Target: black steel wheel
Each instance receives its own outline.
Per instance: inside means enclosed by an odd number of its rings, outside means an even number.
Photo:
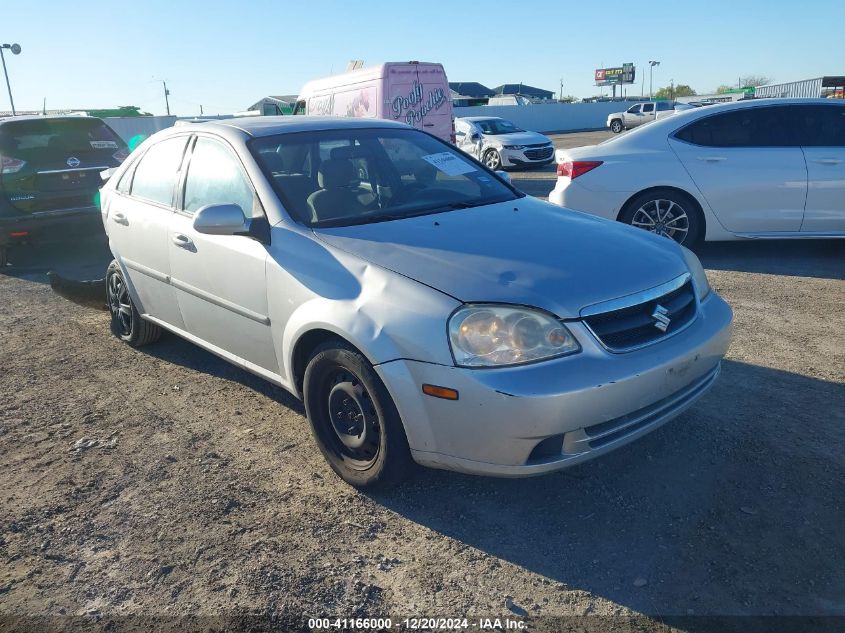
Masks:
[[[313,354],[305,370],[303,389],[304,402],[312,433],[323,455],[333,470],[345,481],[357,487],[370,487],[394,485],[407,477],[413,464],[403,426],[397,410],[387,390],[370,364],[358,351],[340,339],[320,346]]]

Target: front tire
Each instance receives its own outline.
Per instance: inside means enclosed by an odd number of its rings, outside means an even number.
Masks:
[[[624,126],[620,120],[616,119],[611,122],[610,126],[610,130],[615,134],[619,134],[624,130]]]
[[[494,171],[502,169],[502,162],[501,157],[497,150],[493,149],[489,149],[484,153],[483,162],[490,170]]]
[[[657,189],[640,194],[631,200],[620,215],[619,221],[667,237],[689,248],[695,246],[701,238],[703,230],[703,222],[700,210],[692,198],[686,194],[672,189]]]
[[[160,338],[162,331],[160,327],[142,318],[134,305],[129,294],[127,285],[120,268],[116,261],[112,261],[107,270],[106,281],[106,299],[111,315],[111,329],[114,335],[134,348],[154,342]]]
[[[317,347],[305,370],[303,388],[305,408],[313,435],[321,452],[333,470],[347,483],[360,488],[386,487],[398,484],[410,474],[413,462],[400,416],[386,388],[367,360],[356,350],[338,339]]]

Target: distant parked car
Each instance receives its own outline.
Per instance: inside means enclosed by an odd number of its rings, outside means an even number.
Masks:
[[[546,135],[521,129],[508,120],[496,117],[466,117],[455,119],[456,144],[459,148],[482,162],[489,168],[493,170],[515,167],[539,166],[551,163],[554,159],[554,149],[553,142]]]
[[[103,231],[99,222],[98,190],[102,183],[100,172],[119,165],[130,154],[124,141],[99,118],[83,116],[65,117],[39,116],[0,117],[0,265],[6,266],[9,248],[25,243],[67,236],[70,232],[93,233]]]
[[[522,193],[448,143],[402,124],[377,120],[286,116],[237,119],[173,127],[148,139],[103,187],[103,220],[115,260],[108,268],[106,282],[113,332],[132,347],[153,342],[164,327],[302,398],[316,444],[336,474],[357,487],[395,483],[407,474],[413,461],[432,467],[499,476],[530,476],[558,470],[613,450],[661,426],[687,408],[713,385],[730,340],[731,308],[711,289],[697,256],[670,241],[597,218],[561,210]]]
[[[674,102],[666,101],[659,101],[655,102],[646,102],[633,105],[623,112],[618,112],[610,114],[607,118],[607,126],[613,133],[620,133],[624,130],[631,129],[675,113],[675,106]]]
[[[766,99],[713,105],[691,109],[594,146],[557,151],[558,180],[548,199],[555,204],[616,220],[672,238],[687,246],[701,239],[845,237],[845,104],[825,99]]]

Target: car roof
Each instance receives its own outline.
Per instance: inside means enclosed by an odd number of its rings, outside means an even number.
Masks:
[[[179,126],[180,131],[204,131],[215,130],[221,133],[237,130],[253,137],[259,137],[296,132],[347,129],[381,128],[390,129],[414,129],[403,123],[379,119],[369,119],[338,117],[329,117],[298,115],[282,115],[280,116],[261,116],[226,119],[183,124]]]
[[[505,120],[501,117],[491,116],[473,116],[471,117],[458,117],[458,119],[464,121],[473,122],[493,120]]]
[[[0,117],[0,125],[15,121],[48,120],[77,120],[79,119],[102,120],[98,117],[93,117],[86,115],[24,115],[6,116]]]
[[[618,145],[645,142],[652,139],[664,137],[687,124],[723,112],[779,105],[835,105],[831,99],[783,98],[768,98],[764,99],[750,99],[731,102],[708,104],[704,107],[698,107],[682,110],[671,116],[635,128],[626,133],[603,142]]]

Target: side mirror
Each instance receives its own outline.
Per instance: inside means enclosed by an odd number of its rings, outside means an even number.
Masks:
[[[481,139],[481,135],[479,133],[475,132],[473,132],[470,137],[471,140],[473,141],[477,141]]]
[[[194,230],[202,234],[215,235],[242,236],[251,238],[264,244],[270,244],[271,239],[271,227],[266,217],[262,214],[258,217],[246,219],[240,206],[235,204],[216,204],[205,206],[199,209],[194,217],[193,226]]]
[[[497,176],[498,176],[511,185],[512,181],[510,174],[505,171],[499,170],[495,172]]]
[[[212,235],[233,235],[242,234],[248,230],[246,219],[240,206],[235,204],[216,204],[205,206],[199,209],[194,218],[193,227],[198,233]]]

